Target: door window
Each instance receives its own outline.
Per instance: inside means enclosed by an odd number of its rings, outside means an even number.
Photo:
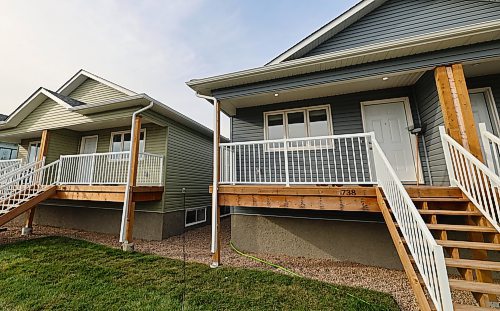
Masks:
[[[28,161],[29,163],[33,163],[37,161],[39,156],[40,150],[40,141],[34,141],[36,142],[31,142],[29,143],[28,152]]]

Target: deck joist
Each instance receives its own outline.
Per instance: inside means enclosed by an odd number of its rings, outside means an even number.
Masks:
[[[367,212],[381,212],[377,201],[376,186],[292,186],[288,187],[284,186],[256,185],[220,185],[218,190],[219,206],[226,206],[253,207],[311,210],[338,211]],[[426,186],[407,186],[406,189],[412,198],[437,198],[460,197],[463,195],[458,188]]]

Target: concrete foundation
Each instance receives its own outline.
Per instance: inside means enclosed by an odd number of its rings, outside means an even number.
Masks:
[[[381,223],[359,222],[331,220],[318,220],[249,215],[231,215],[231,239],[239,249],[249,252],[312,258],[323,258],[344,261],[356,262],[367,265],[391,268],[402,269],[401,263],[385,224]]]
[[[42,205],[36,208],[34,224],[42,225],[104,233],[119,235],[122,211],[119,209],[91,208],[81,207]],[[161,240],[184,232],[184,211],[178,211],[165,213],[155,212],[136,211],[135,215],[134,238],[149,240]],[[17,225],[22,226],[25,215],[22,215],[13,221]]]

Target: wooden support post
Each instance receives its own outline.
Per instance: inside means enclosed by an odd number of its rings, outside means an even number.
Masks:
[[[132,139],[131,152],[131,157],[129,160],[131,161],[130,170],[129,175],[130,173],[130,194],[134,193],[133,192],[133,188],[137,185],[138,163],[139,155],[140,137],[142,121],[142,116],[137,116],[134,121],[135,123],[134,128],[134,132],[130,134]],[[125,235],[125,241],[128,245],[132,245],[133,239],[133,229],[135,217],[135,205],[136,203],[133,198],[135,196],[131,195],[128,198],[128,206],[129,206],[126,220]]]
[[[472,154],[477,158],[483,162],[483,157],[479,138],[477,129],[472,110],[470,98],[469,93],[467,86],[462,64],[453,64],[451,70],[453,74],[456,89],[456,93],[458,97],[460,104],[461,115],[462,115],[464,127],[463,131],[464,131],[467,138],[469,149]]]
[[[220,153],[219,149],[220,143],[220,103],[215,99],[214,106],[214,115],[215,113],[214,122],[214,147],[213,180],[212,203],[212,216],[213,214],[212,221],[212,267],[218,267],[221,262],[221,257],[220,214],[220,210],[218,194],[218,188],[220,180]]]
[[[40,143],[40,148],[38,156],[37,161],[42,161],[46,156],[48,151],[49,137],[49,131],[47,130],[43,130]],[[26,213],[26,216],[24,228],[22,230],[22,235],[28,235],[32,233],[33,221],[35,213],[36,208],[34,207]]]
[[[462,64],[456,64],[451,66],[443,66],[435,68],[435,77],[437,89],[442,110],[445,127],[450,136],[458,142],[480,160],[483,160],[481,148],[474,119],[468,90]]]

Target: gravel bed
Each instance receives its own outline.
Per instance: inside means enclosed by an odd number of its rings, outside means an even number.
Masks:
[[[414,296],[405,274],[403,271],[368,266],[355,263],[293,257],[256,254],[251,254],[258,257],[286,267],[303,276],[314,279],[334,284],[365,288],[391,294],[397,302],[402,310],[418,310]],[[140,252],[154,254],[175,259],[183,259],[185,254],[187,261],[210,264],[210,227],[206,226],[189,231],[182,235],[173,237],[162,241],[155,241],[135,240],[135,249]],[[15,241],[46,236],[65,236],[84,240],[105,245],[116,248],[120,248],[118,237],[114,235],[70,229],[57,228],[45,226],[34,226],[33,233],[30,237],[20,237],[20,227],[9,225],[6,232],[0,232],[0,244],[10,243]],[[234,252],[229,245],[230,237],[230,218],[222,219],[222,260],[224,266],[261,269],[277,271],[276,269],[241,256]],[[458,303],[469,304],[474,303],[471,293],[453,292],[453,300]]]

